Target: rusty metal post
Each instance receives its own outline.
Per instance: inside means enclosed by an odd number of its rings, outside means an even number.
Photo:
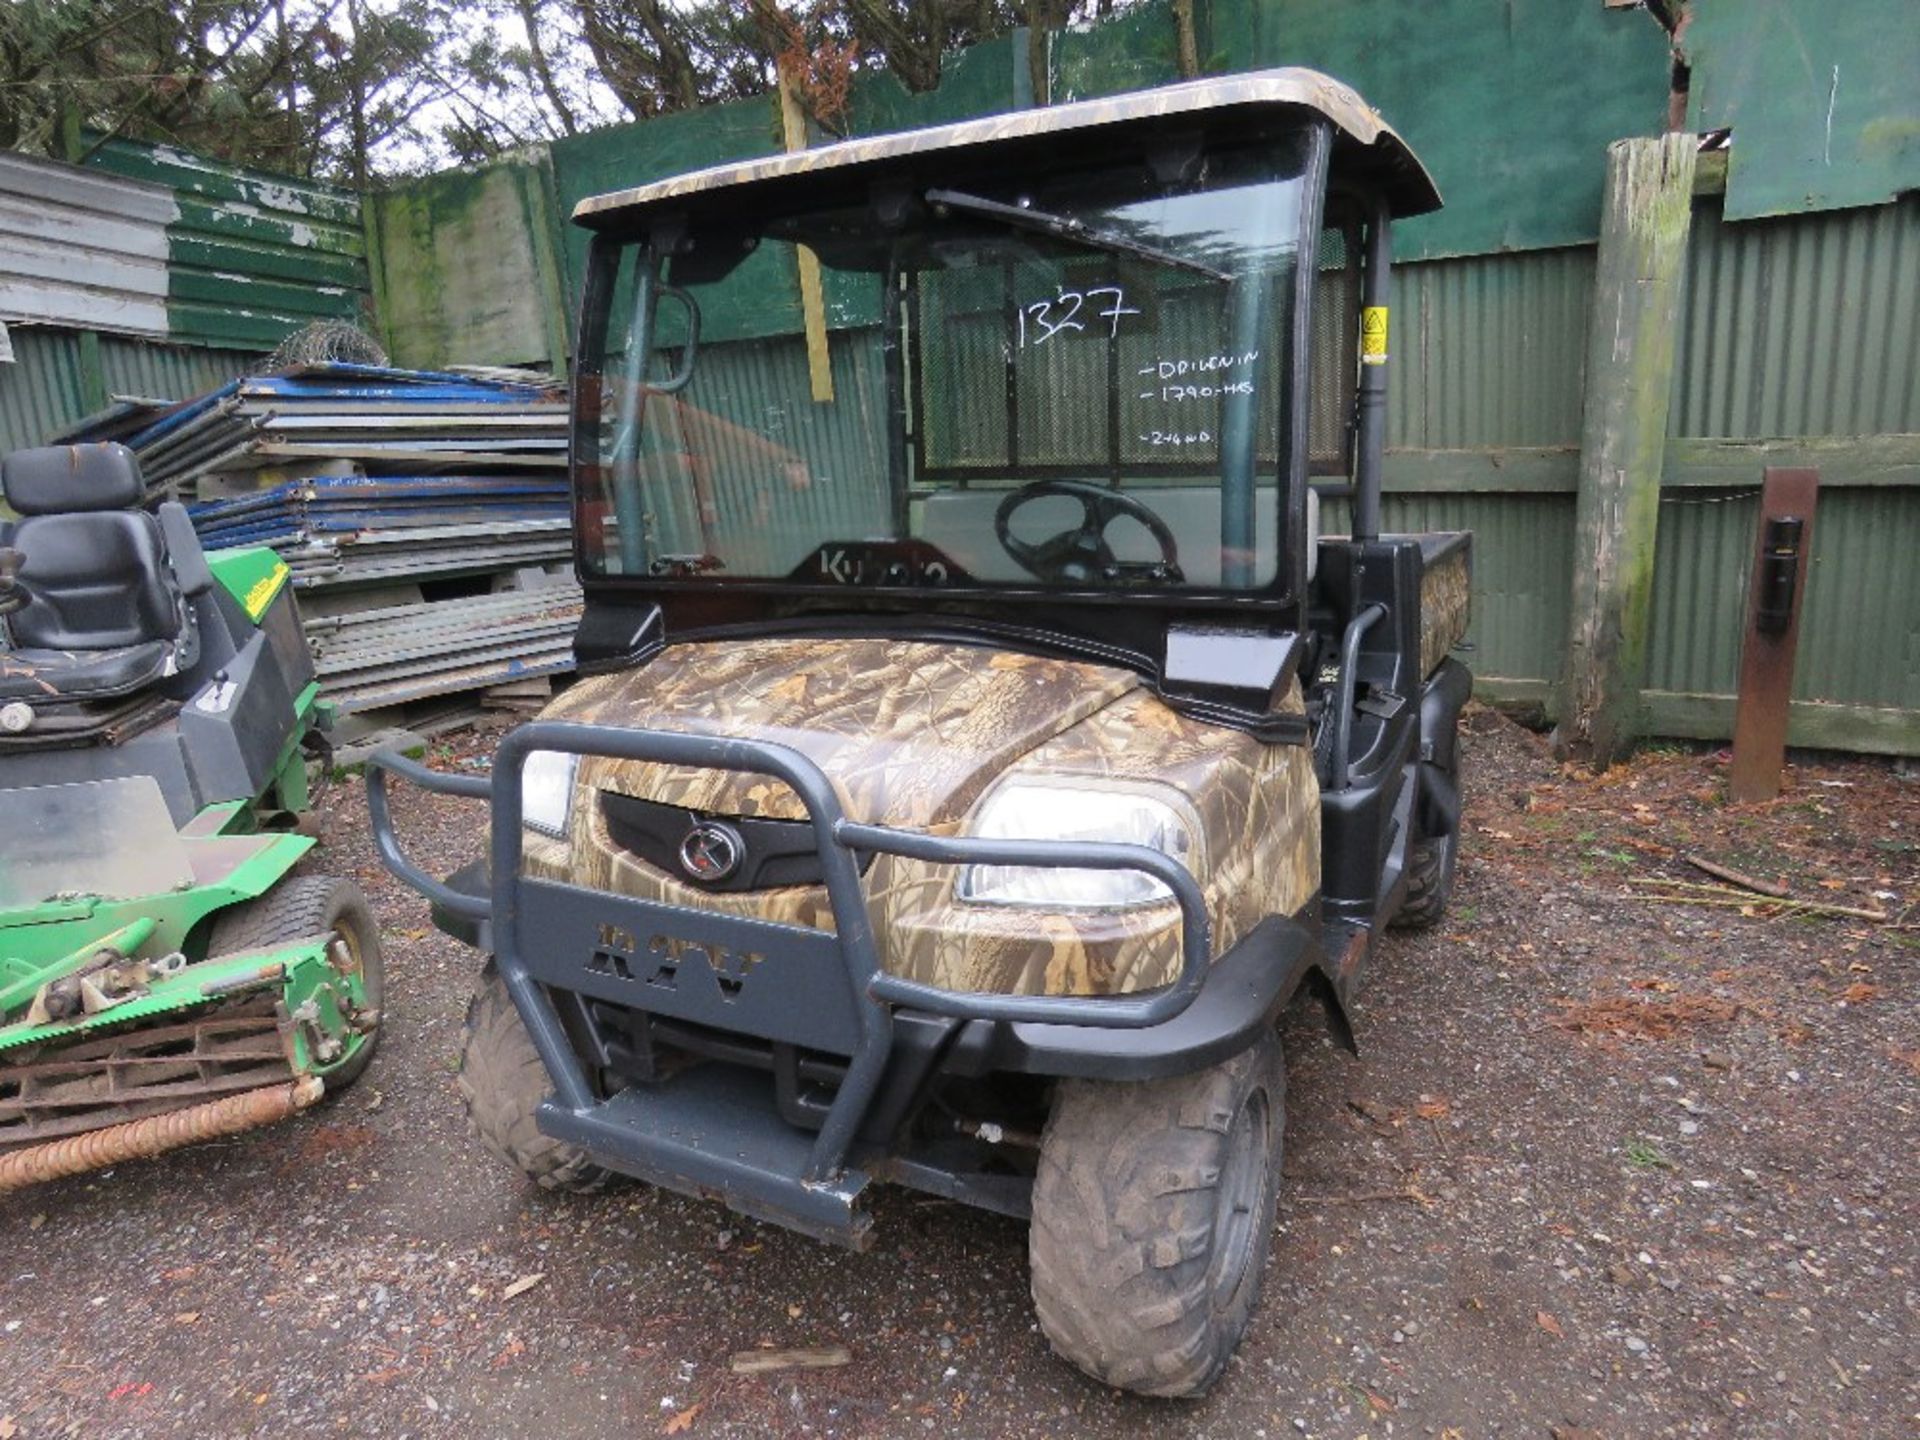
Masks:
[[[1779,795],[1786,748],[1800,611],[1808,580],[1820,472],[1814,469],[1770,468],[1765,470],[1749,594],[1736,706],[1729,798],[1736,803],[1769,800]]]

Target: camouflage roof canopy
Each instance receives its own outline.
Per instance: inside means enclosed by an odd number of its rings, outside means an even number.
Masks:
[[[1055,164],[1074,147],[1096,154],[1110,153],[1121,131],[1201,125],[1215,140],[1305,111],[1325,117],[1334,126],[1334,173],[1380,184],[1396,218],[1426,213],[1441,206],[1437,187],[1410,148],[1353,89],[1321,73],[1298,67],[1198,80],[1110,97],[1017,111],[940,126],[849,140],[822,147],[720,165],[581,200],[573,220],[590,228],[619,231],[638,221],[642,213],[673,202],[704,208],[760,212],[796,201],[802,192],[816,202],[824,190],[843,190],[883,171],[924,171],[920,178],[932,182],[941,163],[995,164],[1040,147]]]

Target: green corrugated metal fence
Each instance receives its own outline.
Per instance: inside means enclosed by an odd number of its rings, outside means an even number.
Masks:
[[[362,320],[369,290],[359,196],[335,187],[228,165],[172,147],[110,139],[88,156],[89,167],[169,187],[174,193],[179,215],[168,227],[168,317],[170,337],[176,341],[269,350],[294,330],[316,319]]]
[[[1729,732],[1761,470],[1769,463],[1817,463],[1825,477],[1801,629],[1795,738],[1879,749],[1920,750],[1920,743],[1920,413],[1920,196],[1896,204],[1759,222],[1723,223],[1718,199],[1700,201],[1691,235],[1655,575],[1648,703],[1654,730],[1715,737]],[[1467,528],[1476,531],[1475,668],[1485,693],[1546,699],[1563,654],[1592,250],[1584,248],[1413,264],[1395,273],[1395,382],[1391,392],[1387,522],[1403,528]]]
[[[16,362],[0,366],[0,451],[36,443],[102,407],[112,394],[176,400],[201,393],[257,366],[262,354],[310,322],[335,318],[369,325],[371,301],[359,196],[334,187],[224,164],[171,147],[115,140],[102,143],[88,158],[87,167],[168,189],[176,213],[166,225],[165,341],[34,325],[9,327]]]
[[[121,337],[101,337],[97,343],[97,372],[83,336],[74,331],[43,327],[11,329],[15,363],[0,366],[0,453],[39,443],[98,408],[108,393],[160,399],[184,399],[211,389],[259,364],[259,354],[194,346],[164,345]]]

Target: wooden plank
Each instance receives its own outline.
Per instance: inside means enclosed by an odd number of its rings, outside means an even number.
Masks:
[[[1787,741],[1789,746],[1886,755],[1920,755],[1920,710],[1798,700],[1790,702]],[[1684,738],[1727,740],[1733,732],[1737,697],[1730,695],[1649,690],[1643,695],[1649,733]]]
[[[263,307],[257,309],[233,302],[218,304],[170,300],[166,306],[170,335],[181,342],[241,349],[271,349],[290,333],[308,323],[315,317],[310,313],[286,313]]]
[[[173,233],[196,233],[204,236],[288,247],[294,250],[364,257],[365,244],[362,232],[327,222],[282,215],[250,214],[236,208],[211,205],[189,197],[182,197]]]
[[[1665,444],[1662,484],[1666,488],[1758,489],[1767,466],[1812,467],[1822,471],[1822,488],[1920,486],[1920,433],[1754,440],[1669,437]],[[1385,454],[1385,491],[1402,494],[1577,494],[1581,452],[1575,447],[1506,447],[1485,449],[1392,449]]]
[[[1406,449],[1388,450],[1383,461],[1383,490],[1388,493],[1545,493],[1574,494],[1578,489],[1579,451],[1572,447],[1513,447],[1496,449],[1424,450]]]
[[[735,1352],[730,1359],[730,1368],[733,1374],[756,1374],[789,1369],[817,1369],[842,1367],[851,1363],[851,1352],[845,1345],[832,1345],[770,1350],[752,1350]]]
[[[1698,198],[1724,196],[1726,188],[1730,151],[1722,149],[1701,153],[1697,157],[1693,193]]]
[[[812,400],[818,403],[830,403],[835,399],[820,265],[815,252],[807,246],[795,244],[795,253]],[[784,148],[788,153],[808,148],[805,118],[788,72],[783,68],[779,76],[777,93]]]
[[[252,244],[231,239],[175,231],[170,238],[170,260],[174,266],[254,275],[262,277],[365,289],[367,282],[366,266],[359,257],[277,246]]]
[[[1801,607],[1810,577],[1814,521],[1820,483],[1818,470],[1776,467],[1766,470],[1750,576],[1728,791],[1735,804],[1773,799],[1779,794],[1785,751]],[[1784,596],[1771,592],[1777,583],[1792,586]]]
[[[10,321],[28,320],[80,329],[95,329],[151,336],[165,336],[168,332],[168,313],[164,301],[156,297],[70,287],[51,287],[40,281],[12,278],[0,273],[0,317]]]
[[[362,295],[345,287],[312,283],[304,286],[282,281],[267,280],[242,272],[213,273],[195,270],[174,269],[171,277],[170,297],[176,304],[196,302],[211,306],[309,316],[350,316],[357,313]]]
[[[1640,689],[1646,672],[1647,634],[1679,303],[1691,214],[1695,140],[1682,133],[1618,141],[1610,145],[1587,360],[1569,636],[1563,678],[1564,696],[1554,749],[1562,756],[1603,769],[1625,753],[1637,731]]]
[[[0,233],[63,246],[80,255],[101,254],[150,258],[164,261],[167,257],[167,234],[165,226],[141,219],[121,219],[0,195]]]
[[[56,242],[0,232],[0,274],[25,280],[43,280],[63,288],[79,288],[114,291],[163,299],[169,286],[165,258],[119,255],[107,252],[83,251]]]
[[[1799,700],[1790,704],[1787,737],[1789,746],[1888,755],[1920,755],[1920,710]],[[1724,742],[1732,736],[1737,698],[1728,694],[1649,690],[1641,693],[1648,735]],[[1530,677],[1504,677],[1475,674],[1472,695],[1478,701],[1502,710],[1555,714],[1556,686],[1548,680]]]
[[[1765,440],[1675,439],[1668,440],[1665,483],[1670,487],[1757,487],[1767,467],[1813,468],[1821,471],[1821,488],[1896,486],[1920,486],[1920,434],[1885,434],[1858,436],[1809,437]]]
[[[362,202],[351,190],[274,172],[237,166],[173,146],[114,140],[97,150],[87,163],[94,169],[157,184],[175,192],[193,195],[215,204],[234,202],[262,210],[358,228]]]
[[[554,195],[550,152],[540,148],[518,176],[530,249],[547,332],[548,368],[557,375],[569,374],[571,357],[570,320],[571,315],[562,257],[558,243],[561,223]]]
[[[82,402],[88,412],[93,412],[105,406],[109,398],[101,352],[100,336],[95,330],[81,330],[77,338],[78,367],[80,374]]]

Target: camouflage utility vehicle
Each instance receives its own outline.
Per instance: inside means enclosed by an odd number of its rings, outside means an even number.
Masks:
[[[1379,533],[1389,219],[1435,208],[1435,187],[1404,144],[1345,86],[1286,69],[1049,108],[728,165],[585,201],[575,217],[593,233],[575,357],[573,454],[584,679],[500,744],[490,782],[387,759],[385,773],[492,802],[490,859],[436,881],[403,857],[377,767],[371,795],[387,862],[435,901],[441,925],[492,955],[470,1012],[461,1084],[483,1142],[547,1186],[578,1188],[630,1174],[856,1248],[870,1243],[869,1190],[885,1180],[1031,1220],[1032,1287],[1041,1324],[1060,1353],[1111,1385],[1168,1395],[1198,1394],[1219,1375],[1249,1319],[1269,1244],[1281,1158],[1284,1071],[1274,1021],[1297,993],[1317,996],[1345,1041],[1344,1004],[1382,927],[1437,918],[1451,884],[1458,819],[1455,731],[1470,679],[1450,654],[1466,625],[1468,537]]]

